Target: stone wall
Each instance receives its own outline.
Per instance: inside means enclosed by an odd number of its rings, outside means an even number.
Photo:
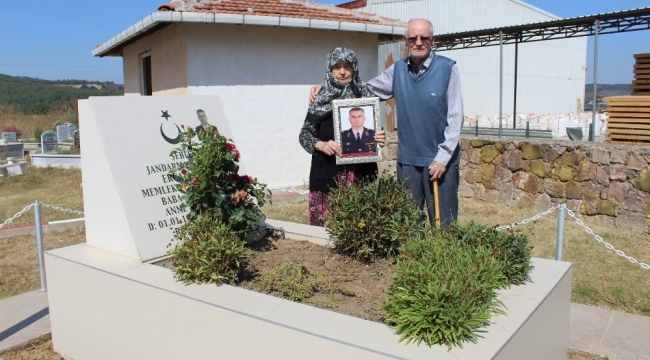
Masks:
[[[650,147],[625,146],[605,143],[504,138],[483,138],[479,139],[462,137],[460,141],[461,149],[459,196],[480,199],[487,202],[512,205],[522,201],[531,201],[537,211],[543,211],[558,203],[565,203],[569,209],[602,224],[622,229],[650,233]],[[384,161],[380,166],[380,171],[394,172],[397,149],[397,133],[389,133],[384,151]]]

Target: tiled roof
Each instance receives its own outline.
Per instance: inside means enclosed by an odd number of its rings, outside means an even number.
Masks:
[[[203,12],[229,14],[266,16],[336,21],[404,27],[406,25],[402,21],[383,17],[358,11],[339,8],[332,5],[316,4],[310,1],[296,0],[175,0],[170,3],[159,6],[158,11],[191,12]]]

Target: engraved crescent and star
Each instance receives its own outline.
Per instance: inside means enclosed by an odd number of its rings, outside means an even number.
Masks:
[[[180,141],[180,134],[181,130],[178,125],[174,123],[178,131],[178,132],[175,138],[171,138],[166,135],[163,130],[163,124],[160,125],[160,133],[164,140],[170,144],[174,145],[179,143]],[[162,114],[161,117],[163,117],[168,121],[171,116],[170,114],[169,116],[168,110],[161,110]]]

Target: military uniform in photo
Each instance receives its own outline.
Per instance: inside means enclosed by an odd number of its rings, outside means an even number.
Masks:
[[[352,128],[342,132],[341,135],[342,150],[343,154],[366,153],[370,152],[372,153],[376,153],[376,144],[374,139],[375,131],[364,127],[360,133],[355,133]]]

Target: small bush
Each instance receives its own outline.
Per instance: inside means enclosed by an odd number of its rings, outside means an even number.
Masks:
[[[385,320],[388,325],[393,326],[400,339],[419,344],[423,342],[430,346],[434,344],[456,345],[461,347],[464,341],[477,341],[476,330],[489,324],[491,313],[503,314],[503,305],[496,297],[496,290],[505,282],[501,263],[492,257],[490,249],[480,246],[474,247],[468,246],[457,240],[449,232],[430,229],[425,234],[411,239],[402,246],[397,261],[394,283],[389,290],[389,298],[381,305],[387,313]]]
[[[51,131],[55,131],[56,133],[57,129],[57,126],[65,124],[64,123],[64,122],[60,120],[56,120],[52,126],[52,127]]]
[[[260,209],[266,201],[270,201],[271,191],[266,188],[266,184],[260,183],[256,178],[238,173],[240,153],[233,142],[217,132],[202,132],[198,133],[191,127],[181,126],[185,129],[181,133],[178,147],[169,154],[176,159],[188,158],[186,162],[181,167],[173,169],[171,173],[178,182],[175,187],[184,194],[182,208],[189,208],[188,219],[192,220],[202,214],[211,214],[218,217],[235,231],[243,241],[246,241],[251,233],[259,229],[261,221],[266,218]]]
[[[239,272],[248,256],[244,248],[244,244],[233,230],[216,216],[206,215],[200,215],[179,228],[175,238],[180,241],[168,252],[173,255],[172,260],[172,268],[176,278],[186,284],[193,283],[233,283],[237,280]]]
[[[501,262],[504,270],[505,278],[504,286],[523,284],[530,279],[529,275],[533,267],[530,262],[531,258],[531,247],[528,236],[518,231],[508,230],[497,231],[493,228],[489,228],[485,225],[480,225],[471,221],[465,225],[451,224],[447,230],[450,232],[451,236],[456,238],[471,246],[480,246],[489,248],[494,258]]]
[[[36,142],[40,143],[41,139],[41,135],[42,135],[44,131],[43,130],[40,126],[36,126],[33,131],[33,134]]]
[[[11,125],[6,127],[1,131],[4,132],[14,132],[16,133],[16,137],[18,138],[23,134],[22,130],[15,126],[15,125]]]
[[[317,292],[324,292],[331,298],[334,293],[339,293],[349,296],[355,296],[352,291],[333,282],[334,278],[325,273],[313,273],[309,271],[307,267],[303,265],[297,266],[290,264],[284,264],[279,267],[264,272],[260,275],[262,290],[270,292],[275,292],[281,297],[294,301],[303,302],[308,302],[311,297]]]
[[[423,229],[422,212],[415,207],[410,193],[403,183],[392,176],[382,175],[373,181],[359,184],[340,184],[338,188],[332,190],[328,198],[328,214],[325,220],[325,226],[328,232],[332,236],[336,251],[361,259],[367,260],[375,257],[389,257],[396,256],[400,245]]]

